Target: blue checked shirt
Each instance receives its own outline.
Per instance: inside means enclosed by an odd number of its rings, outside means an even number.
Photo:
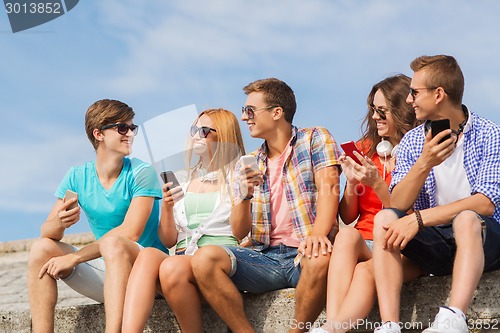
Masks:
[[[292,148],[286,160],[283,170],[284,189],[286,193],[286,198],[290,208],[290,213],[295,234],[299,240],[303,240],[311,234],[316,216],[317,189],[314,174],[320,169],[338,164],[339,151],[336,143],[329,131],[322,127],[306,128],[297,128],[293,126],[290,144]],[[267,146],[265,142],[257,152],[251,153],[256,156],[259,168],[264,174],[264,183],[255,188],[252,204],[252,239],[256,250],[266,249],[270,243],[271,228],[270,183],[269,175],[267,171]],[[239,184],[235,184],[233,189],[235,197],[240,197]],[[236,163],[235,174],[239,174],[240,163]]]
[[[480,117],[474,113],[469,112],[469,120],[464,129],[464,166],[471,189],[471,195],[481,193],[490,199],[495,206],[493,217],[500,224],[500,126],[489,120]],[[401,140],[397,155],[396,167],[392,175],[392,181],[390,187],[390,191],[406,176],[421,154],[425,140],[424,123],[408,132]],[[436,182],[433,170],[431,170],[414,204],[414,208],[420,210],[437,206],[436,199]]]

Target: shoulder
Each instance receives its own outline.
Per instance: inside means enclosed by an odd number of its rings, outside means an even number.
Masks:
[[[296,135],[298,141],[309,140],[313,140],[317,141],[318,140],[328,142],[334,141],[332,135],[329,131],[329,130],[324,127],[316,126],[317,127],[299,128],[294,128]]]
[[[127,170],[135,176],[139,176],[138,175],[151,177],[155,176],[156,178],[156,171],[152,165],[137,158],[124,158],[124,169]]]
[[[488,119],[481,117],[475,113],[471,112],[472,124],[472,128],[474,131],[487,132],[489,133],[493,131],[495,132],[499,132],[500,130],[500,126],[494,122]]]

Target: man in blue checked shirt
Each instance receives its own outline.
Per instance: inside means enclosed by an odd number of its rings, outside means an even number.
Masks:
[[[400,332],[399,322],[400,294],[402,282],[425,274],[442,275],[452,274],[452,283],[449,304],[441,307],[432,325],[423,332],[469,332],[465,315],[483,272],[500,269],[500,127],[493,122],[480,117],[462,105],[464,78],[457,61],[451,56],[437,55],[417,57],[410,66],[414,72],[407,101],[412,104],[418,120],[425,120],[424,124],[408,132],[401,141],[391,185],[391,209],[382,210],[375,218],[373,259],[380,312],[383,325],[376,330],[380,332]],[[432,122],[441,119],[449,119],[451,128],[436,134]]]

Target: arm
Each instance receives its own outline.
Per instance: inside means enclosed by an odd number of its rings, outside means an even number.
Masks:
[[[336,165],[323,168],[315,172],[315,183],[318,190],[318,197],[316,207],[316,217],[313,229],[311,234],[300,246],[299,252],[309,258],[319,256],[319,252],[321,248],[322,255],[326,255],[331,252],[332,246],[328,236],[333,227],[337,230],[339,228],[337,217],[339,197],[339,186],[340,168]]]
[[[451,133],[451,130],[446,130],[441,132],[432,139],[432,134],[429,130],[425,139],[424,147],[420,156],[410,170],[398,184],[393,188],[389,206],[404,211],[408,211],[417,199],[428,175],[433,167],[440,164],[452,154],[455,148],[455,144],[456,136],[452,135],[452,137],[439,144],[439,141],[447,135]]]
[[[230,223],[233,234],[236,238],[240,240],[247,236],[251,230],[252,226],[252,221],[251,200],[242,200],[245,198],[249,198],[253,196],[255,186],[260,186],[263,181],[262,171],[258,170],[254,170],[249,166],[244,166],[240,168],[239,187],[240,191],[236,191],[235,198],[235,205],[232,207],[230,219]]]
[[[78,206],[68,211],[65,210],[73,203],[77,201],[77,199],[72,199],[65,202],[61,199],[57,199],[46,221],[42,224],[41,229],[41,238],[49,238],[57,241],[61,240],[64,235],[65,230],[80,220],[80,207]]]
[[[165,246],[169,248],[173,246],[177,243],[177,239],[178,233],[175,223],[174,212],[173,208],[175,203],[181,199],[184,195],[181,187],[177,186],[169,190],[169,186],[172,186],[172,183],[168,183],[163,186],[162,190],[163,194],[163,198],[161,208],[160,222],[158,230],[158,234],[160,239]]]
[[[134,197],[131,202],[124,220],[122,224],[107,232],[103,237],[110,235],[119,236],[129,239],[135,242],[139,239],[143,232],[147,221],[152,211],[155,198],[153,197]]]
[[[339,213],[340,217],[344,224],[348,225],[352,223],[359,216],[358,205],[358,196],[356,192],[356,188],[359,182],[354,178],[353,167],[349,160],[345,159],[347,158],[344,152],[339,158],[339,162],[346,177],[346,184],[343,196],[339,204]]]

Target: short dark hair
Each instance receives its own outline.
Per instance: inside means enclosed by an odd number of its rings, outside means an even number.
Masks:
[[[292,123],[294,115],[296,111],[296,99],[293,90],[284,82],[275,78],[268,78],[255,81],[242,88],[246,95],[255,92],[262,92],[266,103],[270,106],[279,106],[283,109],[285,120],[290,123]]]
[[[449,97],[451,102],[456,105],[461,105],[464,89],[464,77],[460,67],[454,57],[447,55],[437,55],[433,56],[421,56],[413,60],[410,65],[410,68],[415,72],[422,70],[426,71],[426,84],[430,87],[442,87]]]
[[[117,100],[103,99],[95,102],[87,109],[85,116],[85,126],[87,137],[96,150],[99,144],[93,134],[94,129],[100,129],[105,125],[117,123],[123,123],[133,119],[135,114],[132,108],[126,104]]]

